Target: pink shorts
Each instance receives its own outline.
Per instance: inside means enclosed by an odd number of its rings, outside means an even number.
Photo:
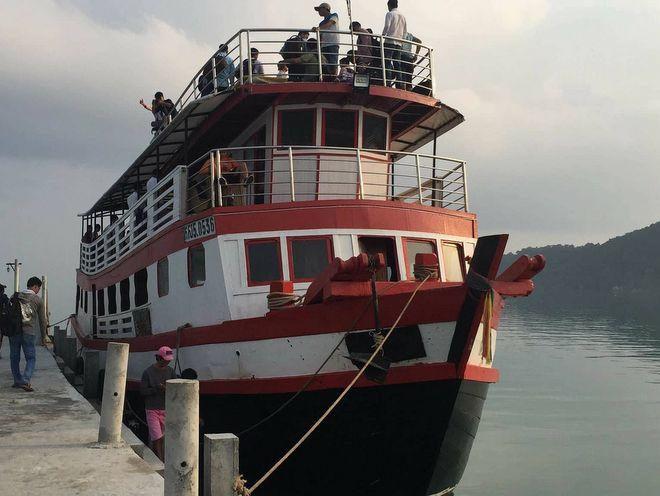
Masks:
[[[146,409],[146,419],[148,427],[150,440],[155,441],[162,438],[164,436],[165,424],[165,410],[154,410]]]

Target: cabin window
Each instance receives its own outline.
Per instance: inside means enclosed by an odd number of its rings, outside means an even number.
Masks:
[[[112,315],[117,313],[116,290],[116,285],[107,286],[108,306],[108,314]]]
[[[323,271],[332,260],[332,245],[330,237],[316,237],[314,238],[292,238],[288,240],[291,276],[291,280],[296,281],[311,281]]]
[[[134,298],[135,306],[138,307],[144,305],[148,303],[148,290],[147,286],[148,276],[147,269],[145,268],[138,271],[134,274]]]
[[[86,314],[88,311],[88,291],[84,291],[84,296],[83,309]]]
[[[167,257],[158,261],[157,266],[157,278],[158,296],[161,297],[167,296],[169,293],[169,263]]]
[[[436,254],[436,245],[434,241],[426,240],[417,240],[407,239],[405,243],[407,274],[408,279],[414,279],[414,269],[415,259],[417,254]]]
[[[123,312],[130,310],[130,283],[129,278],[124,278],[120,283],[120,310]]]
[[[279,239],[263,239],[261,240],[246,240],[246,247],[248,278],[248,285],[252,286],[257,285],[265,285],[272,281],[283,280]]]
[[[357,112],[353,111],[333,110],[324,110],[324,134],[322,142],[324,146],[339,147],[357,147]]]
[[[188,253],[188,271],[189,287],[195,287],[202,286],[205,281],[205,250],[202,244],[189,248]]]
[[[280,145],[302,145],[311,146],[316,145],[316,138],[315,134],[316,126],[316,115],[314,109],[305,109],[303,110],[283,110],[279,111],[279,141]]]
[[[399,281],[399,276],[397,268],[395,241],[393,238],[383,237],[365,237],[358,237],[359,248],[361,253],[366,253],[369,255],[383,254],[385,261],[385,267],[379,270],[376,274],[376,280],[381,281]]]
[[[81,290],[79,285],[77,285],[76,288],[76,314],[80,308]]]
[[[381,150],[387,149],[387,118],[364,112],[363,117],[362,148],[366,149]]]
[[[105,314],[105,306],[104,291],[105,290],[101,289],[97,291],[97,315],[100,316],[104,316]]]
[[[461,245],[456,243],[450,243],[442,242],[442,254],[444,263],[445,281],[450,282],[463,282],[465,271],[463,251]]]

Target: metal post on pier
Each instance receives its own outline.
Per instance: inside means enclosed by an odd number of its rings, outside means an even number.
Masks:
[[[122,444],[121,429],[122,423],[129,351],[129,343],[116,343],[110,342],[107,347],[104,382],[98,440],[99,444],[114,445]]]
[[[199,417],[199,382],[195,380],[176,379],[166,381],[166,410],[165,431],[167,435],[167,440],[165,446],[165,473],[164,496],[198,496],[198,481]]]
[[[19,259],[14,259],[14,263],[10,262],[6,263],[8,273],[12,269],[14,272],[14,292],[18,292],[20,287],[20,268],[22,264],[17,260]]]
[[[235,479],[239,474],[239,438],[232,434],[206,434],[204,437],[204,496],[234,496],[235,494],[233,487]]]

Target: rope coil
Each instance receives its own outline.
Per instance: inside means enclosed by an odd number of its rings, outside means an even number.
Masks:
[[[303,297],[294,293],[276,292],[272,292],[267,295],[267,304],[269,310],[280,310],[288,308],[296,307],[301,305],[303,301]]]

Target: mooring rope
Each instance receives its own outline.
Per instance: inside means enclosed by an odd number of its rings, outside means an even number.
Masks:
[[[276,292],[272,292],[267,295],[267,304],[269,310],[280,310],[300,306],[302,303],[304,297],[294,293]]]
[[[366,362],[353,379],[324,413],[292,447],[253,485],[249,488],[245,488],[245,481],[242,488],[247,490],[247,493],[240,493],[245,496],[249,496],[279,468],[322,423],[332,412],[348,393],[363,374],[366,369],[381,351],[384,345],[398,324],[415,297],[418,291],[430,276],[427,276],[418,284],[400,313],[396,320],[385,335],[383,339]],[[239,475],[237,481],[242,479]]]

